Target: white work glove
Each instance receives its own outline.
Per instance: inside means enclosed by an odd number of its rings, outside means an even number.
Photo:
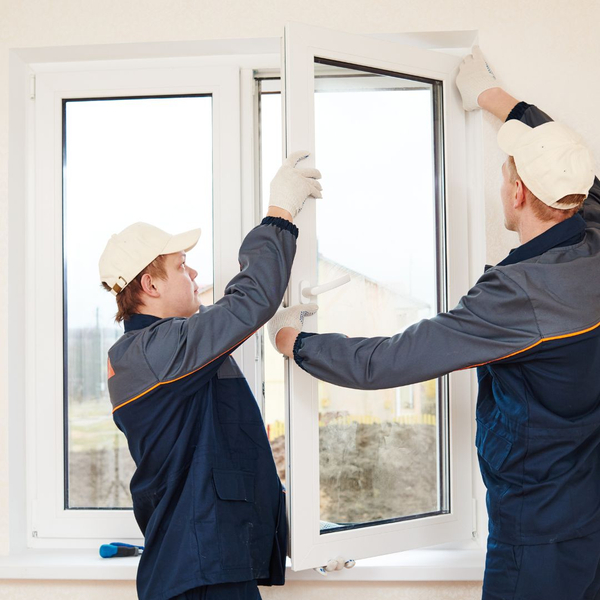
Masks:
[[[300,304],[281,309],[276,313],[268,323],[268,332],[270,340],[275,349],[279,352],[276,343],[276,339],[277,333],[283,328],[290,327],[302,332],[305,317],[314,315],[318,309],[318,305],[313,303],[311,304]]]
[[[270,184],[270,200],[269,205],[278,207],[288,211],[294,217],[300,212],[306,199],[310,196],[314,198],[321,198],[321,184],[316,180],[321,178],[321,174],[317,169],[296,167],[298,162],[308,157],[309,153],[305,151],[299,151],[291,154],[284,162]]]
[[[500,87],[500,85],[478,46],[474,46],[472,55],[467,56],[462,62],[456,79],[456,83],[462,98],[463,106],[466,111],[471,111],[481,108],[477,101],[480,94],[486,90],[495,87]]]

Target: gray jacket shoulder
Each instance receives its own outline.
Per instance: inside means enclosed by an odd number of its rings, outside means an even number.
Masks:
[[[600,322],[600,304],[597,300],[600,296],[600,229],[596,227],[587,227],[584,240],[571,246],[554,248],[534,258],[511,265],[493,267],[492,271],[499,272],[516,284],[528,298],[543,339],[579,332]]]

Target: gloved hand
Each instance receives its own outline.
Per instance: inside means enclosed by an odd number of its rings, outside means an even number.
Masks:
[[[316,313],[318,309],[318,304],[300,304],[285,308],[279,310],[268,323],[268,332],[270,340],[272,344],[278,352],[282,352],[277,348],[276,341],[277,334],[283,327],[290,327],[295,329],[299,332],[302,332],[304,321],[305,316],[310,316]]]
[[[291,154],[284,162],[270,184],[270,206],[275,206],[288,211],[294,217],[300,212],[307,197],[321,198],[321,184],[316,180],[321,178],[321,173],[316,169],[295,167],[299,161],[308,157],[309,153],[305,151],[299,151]]]
[[[486,90],[495,87],[500,87],[500,85],[478,46],[474,46],[472,55],[467,56],[462,62],[456,79],[456,83],[462,98],[463,106],[466,111],[472,111],[481,108],[477,101],[480,94]]]

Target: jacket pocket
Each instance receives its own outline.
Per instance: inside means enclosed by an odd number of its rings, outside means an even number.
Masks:
[[[490,465],[494,470],[499,471],[504,463],[512,447],[512,443],[506,439],[497,434],[485,425],[479,420],[477,422],[476,445],[479,454],[482,459]]]
[[[258,580],[258,585],[270,586],[275,585],[284,585],[285,577],[288,533],[286,510],[286,494],[281,483],[280,485],[279,504],[272,550],[269,567],[269,577],[267,578]]]
[[[213,469],[213,479],[217,495],[221,500],[230,501],[237,501],[254,502],[254,473],[239,471],[232,471]]]
[[[255,479],[254,474],[249,472],[213,469],[213,479],[216,495],[216,509],[221,565],[224,570],[248,567],[252,566],[251,548],[253,544],[253,531],[256,526],[256,513],[254,505],[254,491]]]

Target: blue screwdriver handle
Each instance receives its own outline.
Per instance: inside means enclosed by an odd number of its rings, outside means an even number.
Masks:
[[[143,546],[139,546],[123,543],[113,542],[109,544],[104,544],[100,546],[99,553],[102,558],[124,557],[129,556],[138,556],[143,550]]]

